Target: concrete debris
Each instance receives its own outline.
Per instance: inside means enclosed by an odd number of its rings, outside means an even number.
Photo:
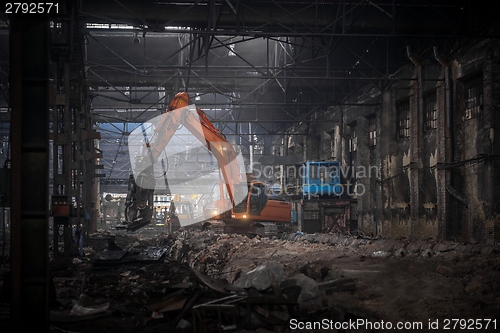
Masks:
[[[448,277],[450,277],[454,275],[454,271],[450,268],[442,265],[439,265],[436,269],[437,272],[442,275]]]
[[[75,303],[70,311],[69,316],[89,316],[105,312],[109,309],[110,302],[107,302],[99,304],[86,294],[83,293]]]
[[[264,291],[270,288],[274,284],[278,284],[282,281],[283,277],[283,265],[274,261],[269,261],[249,271],[242,275],[234,282],[234,286],[247,289],[254,288],[260,291]]]
[[[298,303],[302,303],[314,300],[320,296],[318,284],[312,279],[300,273],[293,276],[290,280],[294,282],[295,284],[301,288],[300,294],[297,300]]]
[[[350,318],[375,319],[395,322],[403,318],[408,321],[425,321],[429,318],[445,318],[470,316],[491,317],[500,312],[500,263],[496,255],[499,249],[497,245],[464,244],[445,242],[375,239],[324,234],[287,233],[280,237],[249,237],[242,235],[182,229],[175,233],[155,235],[149,238],[138,234],[96,235],[84,251],[86,255],[63,262],[54,262],[51,268],[56,294],[52,303],[51,322],[68,331],[84,331],[79,324],[97,316],[112,320],[128,321],[128,326],[145,331],[151,330],[207,331],[287,331],[291,319],[314,320],[320,314],[341,323]],[[116,251],[109,250],[109,238],[114,242]]]
[[[110,304],[111,303],[107,302],[106,303],[98,305],[90,306],[85,307],[78,304],[75,304],[72,309],[69,315],[72,316],[86,316],[104,312],[107,310]]]
[[[374,252],[373,252],[372,256],[374,257],[378,257],[385,258],[391,255],[389,254],[391,253],[389,253],[385,251],[376,251]]]
[[[426,258],[431,258],[433,255],[433,253],[431,249],[425,249],[425,250],[421,252],[421,257]]]
[[[394,253],[394,255],[397,257],[401,257],[401,258],[405,256],[406,254],[406,250],[404,248],[401,248],[397,249]]]
[[[179,329],[186,329],[192,326],[191,323],[184,319],[181,319],[177,325],[176,328]]]

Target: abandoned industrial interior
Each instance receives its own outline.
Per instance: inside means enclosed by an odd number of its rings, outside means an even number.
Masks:
[[[71,0],[49,2],[6,3],[0,14],[0,246],[0,331],[5,332],[37,331],[44,332],[409,332],[464,331],[498,332],[500,318],[500,1],[466,0],[175,0]]]

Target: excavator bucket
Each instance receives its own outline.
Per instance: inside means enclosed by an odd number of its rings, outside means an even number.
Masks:
[[[148,207],[142,210],[138,210],[133,207],[129,207],[126,211],[126,218],[127,222],[117,225],[117,229],[125,229],[128,231],[134,231],[143,227],[150,223],[152,219],[152,210]]]

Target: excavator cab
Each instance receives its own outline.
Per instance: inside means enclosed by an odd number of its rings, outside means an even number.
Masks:
[[[253,182],[243,186],[248,186],[248,194],[247,198],[239,203],[234,205],[232,217],[243,216],[249,217],[252,216],[259,215],[265,207],[267,203],[268,198],[265,184],[260,182]],[[239,188],[235,186],[235,190]]]
[[[267,195],[266,187],[264,183],[251,183],[249,191],[249,202],[250,202],[248,214],[251,215],[260,215],[267,203],[268,198]]]
[[[207,219],[218,220],[218,219],[222,220],[236,213],[248,216],[253,215],[260,215],[267,203],[268,198],[265,183],[253,182],[251,183],[241,183],[234,185],[234,197],[239,198],[244,198],[239,202],[235,203],[233,207],[227,206],[229,199],[222,183],[218,184],[220,188],[218,190],[214,187],[210,196],[209,203],[205,208],[205,216]]]

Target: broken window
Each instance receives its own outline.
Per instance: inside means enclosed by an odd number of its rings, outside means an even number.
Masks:
[[[350,152],[354,152],[357,151],[357,139],[356,126],[354,125],[352,126],[351,127],[351,133],[350,148]]]
[[[410,123],[410,105],[409,98],[405,100],[400,102],[397,106],[397,137],[400,138],[405,138],[409,137],[410,131],[409,133]]]
[[[476,117],[480,113],[483,108],[483,79],[482,75],[477,75],[467,80],[464,82],[465,102],[465,119],[471,119]]]
[[[369,146],[372,147],[376,146],[376,140],[377,142],[376,133],[376,116],[372,116],[368,118],[369,124]]]
[[[436,94],[436,93],[435,89],[434,91],[427,93],[424,97],[424,117],[425,115],[424,124],[424,131],[437,128]]]

